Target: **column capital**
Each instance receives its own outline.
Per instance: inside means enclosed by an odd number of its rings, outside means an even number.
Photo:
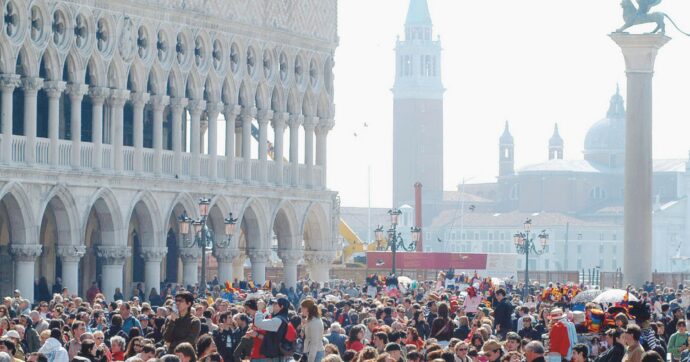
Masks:
[[[248,249],[247,253],[252,263],[264,263],[268,262],[269,259],[271,254],[271,251],[267,249]]]
[[[129,98],[130,92],[129,90],[111,89],[110,94],[108,98],[108,102],[110,106],[122,108],[126,102]]]
[[[206,101],[193,99],[194,100],[189,100],[188,107],[187,107],[191,115],[195,115],[199,116],[206,108]]]
[[[16,74],[4,74],[0,75],[0,88],[4,91],[12,91],[21,84],[21,76]]]
[[[41,255],[42,251],[42,245],[38,244],[13,244],[10,248],[12,254],[16,260],[29,262],[34,261]]]
[[[242,107],[238,105],[224,105],[224,110],[226,121],[231,118],[233,118],[240,114],[241,110],[242,112]]]
[[[169,105],[170,103],[170,97],[165,95],[154,95],[150,96],[150,102],[152,107],[154,111],[159,112],[164,110],[165,106]]]
[[[49,98],[56,98],[60,97],[66,88],[66,82],[62,81],[44,81],[43,88]]]
[[[42,78],[34,77],[25,77],[21,79],[22,88],[23,88],[25,92],[36,93],[43,87],[44,82]]]
[[[88,90],[89,90],[88,86],[83,84],[78,84],[70,83],[66,85],[66,92],[69,96],[71,101],[80,101],[82,100],[84,95],[87,94]]]
[[[240,250],[239,250],[235,248],[216,248],[213,253],[216,258],[219,262],[231,262],[241,255]]]
[[[131,93],[130,94],[130,100],[135,107],[141,107],[143,108],[148,101],[149,101],[150,97],[149,93],[143,92],[133,92]]]
[[[110,89],[106,87],[91,87],[89,90],[89,95],[93,104],[102,105],[110,94]]]
[[[170,98],[170,106],[171,108],[179,110],[187,106],[189,102],[190,101],[186,98],[174,97],[176,98]]]
[[[206,106],[206,110],[210,118],[210,114],[215,114],[217,118],[217,116],[224,108],[224,104],[221,102],[207,102]]]
[[[259,124],[262,124],[266,125],[273,118],[274,112],[271,110],[259,110],[257,114],[257,120]]]
[[[184,263],[194,262],[199,260],[201,257],[201,250],[198,248],[180,248],[178,254]]]
[[[98,246],[96,252],[97,250],[97,256],[102,259],[105,265],[120,265],[124,264],[126,258],[131,256],[131,247],[113,246]]]
[[[243,107],[241,112],[240,115],[241,116],[243,121],[247,119],[251,120],[255,118],[258,112],[257,108],[255,107]]]
[[[289,113],[280,112],[276,112],[273,116],[272,120],[271,122],[274,129],[283,128],[284,128],[286,124],[289,119]]]
[[[85,246],[79,245],[65,245],[57,247],[57,253],[63,261],[78,262],[85,254],[86,250]]]
[[[304,116],[300,114],[290,114],[289,117],[288,123],[290,128],[297,128],[303,124],[304,122]]]
[[[283,264],[295,264],[301,260],[304,256],[304,253],[300,250],[279,250],[278,255],[283,262]]]
[[[145,261],[150,262],[159,262],[163,260],[167,253],[167,247],[141,247],[141,254],[145,260]]]
[[[304,117],[303,127],[306,129],[315,129],[319,122],[319,117],[313,116],[308,116]]]
[[[335,251],[307,251],[304,256],[305,262],[309,264],[324,265],[330,265],[334,260],[336,255]]]
[[[324,119],[320,120],[316,127],[316,130],[317,134],[320,133],[326,134],[331,130],[332,130],[335,124],[334,120],[332,119]]]
[[[626,67],[626,73],[653,73],[655,60],[657,54],[659,49],[672,39],[662,34],[632,34],[617,32],[609,35],[612,39],[622,50],[625,59]]]

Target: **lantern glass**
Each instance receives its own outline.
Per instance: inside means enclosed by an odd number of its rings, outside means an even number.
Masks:
[[[232,222],[230,222],[225,224],[225,233],[227,237],[230,237],[234,235],[236,228],[236,223]]]
[[[521,237],[520,234],[516,234],[518,233],[514,234],[513,239],[514,243],[516,247],[520,245],[520,241]]]
[[[182,235],[187,235],[189,232],[189,221],[186,216],[183,215],[179,220],[179,230]]]
[[[202,198],[199,203],[199,208],[200,216],[203,217],[207,217],[209,212],[210,201],[208,199],[204,199]]]
[[[542,248],[545,248],[548,244],[548,234],[541,234],[540,236],[540,240]]]
[[[203,223],[199,221],[197,221],[193,222],[193,224],[195,233],[199,233],[201,230]]]
[[[419,241],[421,232],[419,229],[415,228],[413,228],[411,232],[412,240],[415,244],[416,243]]]
[[[379,228],[375,230],[375,240],[378,242],[382,242],[384,239],[383,233],[383,229],[381,228]]]
[[[399,218],[399,214],[395,212],[391,212],[390,217],[391,215],[391,224],[393,225],[397,225],[398,223]]]
[[[531,231],[532,223],[531,225],[531,220],[527,220],[524,224],[524,229],[526,232],[530,232]]]

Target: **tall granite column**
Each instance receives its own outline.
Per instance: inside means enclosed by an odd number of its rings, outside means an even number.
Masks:
[[[224,109],[224,115],[226,123],[225,150],[226,161],[225,170],[225,177],[226,181],[235,181],[235,158],[236,154],[235,145],[235,127],[236,119],[241,110],[241,107],[236,105],[227,105]]]
[[[658,50],[671,39],[661,34],[632,35],[625,33],[612,33],[611,37],[622,49],[626,65],[627,85],[626,140],[624,222],[624,278],[626,284],[641,285],[652,278],[652,116],[652,82],[655,60]]]
[[[217,120],[221,110],[223,109],[223,104],[219,102],[211,102],[207,104],[208,126],[208,158],[209,162],[208,177],[211,181],[216,181],[218,177],[217,164],[217,160],[218,152],[217,148],[218,136]]]
[[[148,93],[136,92],[130,94],[133,111],[133,116],[134,130],[133,134],[134,144],[134,170],[136,175],[140,176],[143,171],[144,158],[143,154],[144,150],[144,111],[146,103],[150,100],[150,96]]]
[[[276,185],[282,185],[284,181],[283,177],[284,161],[284,133],[287,122],[289,118],[289,113],[278,113],[273,116],[272,125],[274,129],[274,162],[276,166],[276,170],[275,181]]]
[[[241,141],[243,164],[244,168],[243,171],[244,175],[243,179],[248,183],[252,182],[251,150],[251,132],[252,122],[257,113],[256,108],[244,108],[241,114],[242,126],[242,141]]]
[[[51,167],[57,167],[59,158],[58,148],[59,142],[59,125],[60,103],[60,99],[65,89],[66,83],[62,81],[50,81],[44,83],[44,88],[47,94],[49,107],[48,114],[48,126],[49,148],[49,163]]]
[[[297,283],[298,276],[297,269],[298,262],[302,259],[303,255],[302,251],[296,250],[281,250],[279,253],[279,257],[281,258],[283,265],[285,276],[285,284],[287,288],[296,287]]]
[[[57,253],[61,259],[62,267],[62,277],[63,285],[68,291],[70,295],[79,295],[78,283],[79,277],[78,268],[80,259],[85,255],[85,247],[81,245],[78,246],[72,245],[57,246]]]
[[[11,254],[13,255],[15,266],[15,287],[20,290],[22,296],[30,301],[34,302],[34,291],[35,265],[36,259],[42,254],[42,246],[39,244],[18,244],[14,245],[11,245]]]
[[[267,135],[268,125],[273,116],[273,112],[269,110],[267,111],[263,110],[258,113],[257,119],[259,126],[259,145],[258,149],[259,169],[259,179],[260,183],[265,184],[268,182],[268,144]]]
[[[163,143],[163,131],[164,113],[165,107],[170,103],[170,98],[167,96],[156,95],[151,97],[151,104],[153,112],[153,120],[154,124],[153,131],[153,146],[154,150],[153,169],[154,175],[158,176],[162,175],[162,165]]]
[[[24,129],[26,141],[25,154],[25,162],[30,165],[34,164],[36,161],[36,148],[37,126],[37,102],[38,92],[43,86],[43,79],[30,77],[22,79],[22,87],[24,91]]]
[[[99,246],[97,249],[97,255],[102,261],[102,290],[107,301],[113,301],[116,288],[119,288],[124,293],[123,277],[125,260],[131,255],[131,248],[122,246]]]
[[[81,113],[83,96],[87,93],[89,89],[87,85],[79,84],[68,84],[66,88],[71,103],[71,139],[72,143],[71,154],[71,165],[73,169],[77,169],[81,168],[81,141],[82,135],[81,133],[82,127],[81,123],[82,119]]]
[[[299,130],[304,120],[303,116],[299,114],[291,114],[288,123],[290,131],[289,159],[291,172],[291,186],[298,186],[299,184]]]
[[[89,93],[92,105],[92,123],[93,161],[93,168],[96,170],[100,170],[103,166],[103,106],[106,99],[110,92],[109,88],[101,87],[92,87]]]
[[[197,179],[200,177],[200,157],[201,147],[200,143],[201,125],[201,115],[206,107],[206,101],[202,100],[190,100],[188,109],[190,114],[190,147],[191,159],[190,172],[192,178]]]

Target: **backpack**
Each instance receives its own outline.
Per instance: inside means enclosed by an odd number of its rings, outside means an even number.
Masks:
[[[290,321],[283,320],[287,325],[285,332],[280,340],[279,345],[279,349],[282,356],[293,356],[296,350],[297,332],[292,323],[288,322]]]

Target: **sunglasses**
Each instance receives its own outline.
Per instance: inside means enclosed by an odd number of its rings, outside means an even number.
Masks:
[[[458,351],[468,351],[468,348],[458,348]]]

